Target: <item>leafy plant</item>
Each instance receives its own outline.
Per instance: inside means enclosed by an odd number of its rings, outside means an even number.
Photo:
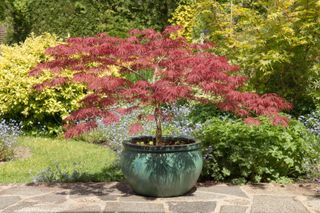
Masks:
[[[256,1],[227,1],[195,0],[179,6],[173,14],[172,23],[184,27],[179,33],[192,42],[208,40],[216,44],[215,52],[220,55],[226,55],[234,63],[241,65],[241,71],[250,78],[247,87],[260,93],[275,92],[293,103],[295,107],[294,115],[309,113],[318,102],[315,97],[319,97],[319,88],[311,85],[319,80],[319,44],[320,32],[319,17],[320,5],[318,0],[278,0],[266,1],[262,0]]]
[[[308,86],[308,90],[310,95],[313,99],[314,104],[315,102],[316,108],[316,109],[320,110],[320,63],[316,64],[315,64],[312,69],[314,72],[316,77],[312,79],[311,85],[310,83]]]
[[[73,164],[73,169],[72,171],[68,171],[61,167],[58,163],[55,163],[50,166],[46,168],[41,171],[35,176],[34,175],[32,183],[39,183],[43,182],[45,183],[64,182],[74,182],[79,181],[81,176],[81,172],[78,171],[82,170],[77,168],[81,166],[80,165],[76,163]]]
[[[14,156],[14,149],[16,142],[18,135],[19,137],[20,131],[20,126],[17,122],[13,121],[10,121],[8,122],[4,120],[3,119],[0,123],[0,162],[2,161],[6,161],[12,159]]]
[[[272,125],[266,118],[260,118],[262,122],[260,125],[246,125],[240,120],[235,120],[214,118],[206,123],[203,128],[198,131],[197,136],[203,143],[205,151],[205,165],[203,171],[203,178],[218,180],[230,180],[235,183],[254,182],[266,182],[283,180],[287,178],[296,178],[311,172],[314,164],[315,166],[319,161],[319,152],[320,154],[319,139],[314,135],[310,134],[308,130],[298,121],[291,119],[287,127],[277,126]]]
[[[108,140],[106,139],[104,130],[101,128],[97,127],[96,129],[93,129],[78,136],[73,139],[83,141],[90,143],[99,144],[103,144],[108,142]]]
[[[194,123],[202,124],[208,120],[209,120],[214,117],[225,118],[227,117],[231,119],[237,119],[237,116],[229,112],[222,111],[222,110],[211,104],[195,104],[190,110],[190,112],[188,116],[190,120]]]
[[[42,170],[36,175],[33,178],[32,183],[54,183],[77,182],[88,182],[109,181],[117,181],[122,180],[123,176],[119,166],[118,166],[117,162],[113,164],[107,168],[103,170],[104,175],[98,174],[97,175],[93,174],[91,175],[86,173],[82,167],[83,166],[79,163],[74,162],[72,169],[68,169],[63,167],[59,163],[55,162],[46,168]]]
[[[132,30],[129,38],[117,38],[102,34],[93,37],[81,38],[70,38],[63,44],[48,49],[47,52],[54,60],[40,64],[31,71],[31,75],[36,76],[42,73],[44,69],[48,69],[57,76],[51,80],[38,85],[39,90],[48,87],[53,88],[58,85],[63,85],[69,82],[85,84],[90,92],[82,102],[82,107],[66,118],[67,123],[65,137],[73,137],[98,126],[95,120],[98,116],[106,125],[119,120],[118,114],[125,114],[141,107],[148,106],[152,108],[153,114],[143,113],[138,116],[139,121],[130,126],[130,132],[138,132],[142,130],[141,121],[150,119],[154,119],[156,126],[156,145],[161,144],[163,113],[162,106],[171,105],[180,100],[191,100],[211,103],[226,111],[230,111],[240,116],[249,117],[258,114],[268,115],[272,120],[274,124],[286,125],[288,118],[278,115],[278,111],[291,108],[290,104],[275,94],[266,94],[261,96],[255,93],[237,91],[245,82],[247,78],[234,74],[238,67],[229,64],[225,58],[207,52],[213,47],[210,43],[200,44],[191,44],[182,38],[170,39],[170,34],[176,32],[178,28],[169,26],[161,34],[151,29],[139,30]],[[120,76],[105,75],[111,65],[120,67]],[[69,78],[61,75],[61,71],[66,69],[73,70],[73,76]],[[135,75],[138,79],[133,81],[125,77],[129,75]],[[131,104],[130,107],[118,108],[121,103]],[[147,71],[151,73],[151,78],[147,78],[143,74]],[[255,120],[252,118],[247,121]]]
[[[1,139],[0,141],[0,162],[3,161],[11,160],[13,158],[14,154],[14,152],[13,147],[6,145]]]
[[[44,128],[44,130],[52,134],[57,133],[63,117],[67,116],[71,110],[75,110],[79,106],[78,101],[84,96],[84,86],[71,84],[60,87],[46,89],[40,92],[35,89],[34,86],[52,77],[51,73],[47,73],[41,76],[35,77],[29,76],[29,70],[38,63],[49,59],[44,53],[46,48],[59,44],[58,39],[53,35],[45,34],[37,37],[32,36],[23,43],[11,46],[5,45],[0,46],[1,55],[0,56],[0,117],[8,119],[13,119],[22,122],[24,130],[33,131]]]

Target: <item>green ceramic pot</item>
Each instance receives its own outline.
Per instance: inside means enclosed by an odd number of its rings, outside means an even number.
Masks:
[[[163,141],[185,141],[189,143],[184,145],[158,146],[146,146],[133,144],[134,141],[155,141],[155,138],[150,136],[144,136],[140,137],[135,137],[128,141],[123,141],[124,149],[121,155],[121,168],[129,184],[136,193],[147,196],[160,197],[165,197],[178,196],[187,193],[196,183],[202,170],[203,162],[200,144],[191,139],[178,137],[163,137]]]

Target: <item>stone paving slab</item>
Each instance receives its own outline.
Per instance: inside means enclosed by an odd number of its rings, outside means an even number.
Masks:
[[[301,187],[298,185],[288,185],[284,186],[273,184],[252,185],[238,186],[230,186],[222,184],[212,185],[206,186],[200,185],[187,194],[183,196],[167,198],[161,198],[145,197],[134,194],[128,185],[124,183],[112,182],[114,183],[85,183],[42,185],[0,185],[0,212],[6,213],[47,212],[68,212],[72,213],[81,212],[165,212],[163,213],[186,212],[239,213],[272,213],[276,212],[283,213],[320,213],[320,194],[307,187]]]
[[[224,194],[234,196],[242,197],[247,198],[247,195],[241,189],[239,186],[234,186],[220,185],[216,185],[214,186],[204,187],[198,190],[209,192],[212,192],[220,194]]]
[[[139,202],[106,202],[106,206],[105,207],[104,212],[165,212],[164,207],[162,203],[157,203]]]
[[[13,186],[13,187],[5,189],[5,190],[0,191],[0,196],[3,195],[9,195],[26,196],[30,196],[42,194],[54,191],[56,190],[53,188],[34,187],[26,186]],[[31,189],[33,190],[30,190]]]
[[[304,207],[302,203],[295,200],[291,197],[281,197],[266,195],[257,195],[253,197],[252,212],[253,213],[273,213],[277,212],[282,213],[308,213],[309,211]]]
[[[214,212],[214,211],[216,208],[216,202],[214,201],[209,201],[201,202],[197,201],[195,202],[168,202],[170,212],[176,212],[181,213],[179,212],[190,213],[199,212],[203,213],[207,213]]]
[[[19,196],[2,196],[0,200],[0,209],[3,209],[7,207],[16,203],[21,200]]]
[[[314,209],[316,213],[320,213],[320,196],[317,198],[311,198],[306,201],[305,202],[307,207],[313,208]]]
[[[162,198],[158,198],[161,200],[165,202],[174,201],[191,201],[189,200],[196,201],[215,201],[220,200],[226,198],[226,195],[224,195],[208,192],[210,193],[206,192],[205,193],[199,190],[196,191],[192,193],[189,193],[183,196],[176,197]]]
[[[223,207],[222,205],[220,212],[223,213],[246,213],[246,211],[248,208],[247,206],[243,206],[229,205],[224,205]]]

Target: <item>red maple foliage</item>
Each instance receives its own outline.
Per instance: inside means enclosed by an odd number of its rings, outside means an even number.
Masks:
[[[277,114],[282,110],[291,109],[291,104],[275,94],[267,94],[261,95],[251,92],[242,92],[238,90],[242,87],[248,78],[236,74],[238,67],[228,63],[226,58],[209,53],[213,47],[211,43],[199,44],[190,44],[183,38],[171,38],[170,34],[178,30],[178,27],[169,26],[161,33],[151,29],[139,30],[135,29],[129,32],[130,38],[118,38],[109,36],[105,34],[100,34],[94,37],[78,38],[68,38],[64,44],[48,49],[46,53],[52,56],[53,60],[40,64],[31,71],[30,75],[39,75],[46,69],[54,73],[57,77],[38,85],[38,89],[64,84],[70,81],[87,85],[88,90],[93,91],[83,101],[82,108],[74,112],[66,119],[67,123],[66,137],[71,137],[95,127],[94,119],[99,116],[107,124],[118,120],[119,115],[133,110],[139,107],[147,105],[154,107],[154,119],[157,125],[156,142],[160,142],[162,133],[161,128],[162,116],[161,105],[170,104],[182,99],[215,104],[222,110],[229,111],[243,117],[249,118],[259,115],[269,116],[274,124],[287,125],[287,119]],[[119,67],[120,76],[102,75],[105,71],[109,69],[110,65]],[[63,69],[73,70],[74,75],[70,80],[59,75]],[[114,109],[120,103],[129,103],[132,107],[128,109]],[[137,123],[129,130],[142,129]],[[248,123],[259,123],[253,119],[246,119]],[[199,96],[199,92],[206,95]],[[151,119],[149,115],[143,117]]]

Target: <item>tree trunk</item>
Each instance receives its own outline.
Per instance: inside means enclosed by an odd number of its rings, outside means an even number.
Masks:
[[[160,145],[162,136],[162,112],[160,106],[157,106],[155,109],[154,114],[156,125],[156,145]]]

